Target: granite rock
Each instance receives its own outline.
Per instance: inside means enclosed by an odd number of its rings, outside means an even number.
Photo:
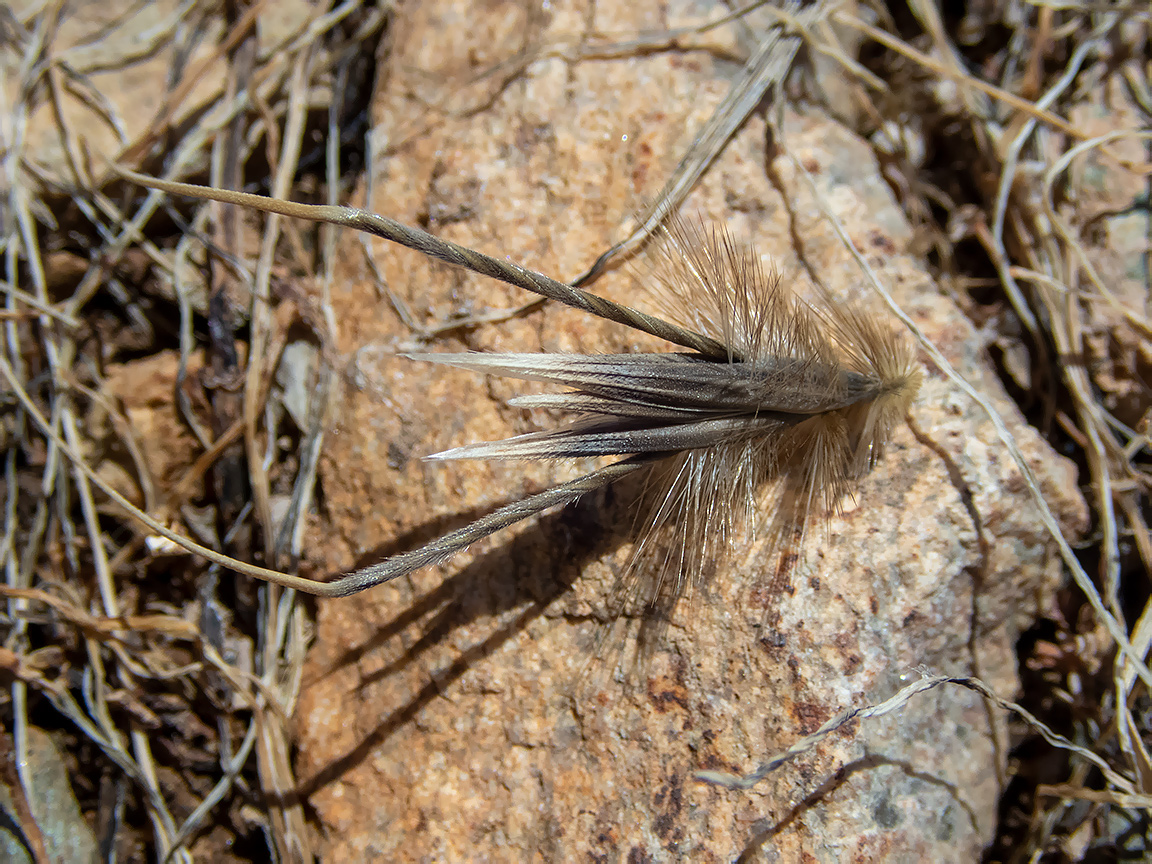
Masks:
[[[611,584],[628,557],[630,516],[620,495],[604,494],[506,531],[446,563],[350,599],[317,602],[317,630],[297,714],[302,787],[327,833],[327,860],[731,860],[746,851],[766,860],[975,860],[992,836],[1006,765],[1005,718],[969,691],[945,687],[924,695],[898,714],[847,729],[746,792],[715,788],[693,779],[698,768],[747,771],[843,709],[887,698],[922,664],[939,673],[977,675],[1006,697],[1017,689],[1013,643],[1055,590],[1062,568],[1018,474],[986,416],[931,368],[911,417],[843,513],[814,535],[784,594],[762,597],[772,551],[754,537],[739,545],[708,591],[684,606],[640,677],[605,675],[591,692],[577,686],[595,658]],[[737,66],[705,51],[668,52],[608,61],[537,60],[511,80],[471,77],[526,47],[588,31],[629,33],[671,27],[700,5],[674,3],[661,16],[626,4],[553,2],[536,18],[518,4],[448,0],[399,7],[376,95],[371,209],[566,280],[622,236],[620,224],[657,191],[725,91]],[[423,454],[546,427],[555,420],[506,406],[525,386],[395,357],[421,341],[391,310],[363,262],[359,239],[348,235],[333,303],[350,374],[322,469],[324,519],[314,527],[308,564],[315,574],[334,574],[410,547],[497,505],[589,469],[589,464],[423,463]],[[1025,424],[989,369],[982,340],[909,250],[913,235],[864,142],[822,115],[785,111],[782,143],[802,160],[893,294],[964,375],[1003,413],[1064,527],[1074,534],[1087,520],[1074,469]],[[685,207],[750,242],[803,292],[809,267],[840,294],[864,293],[863,281],[786,160],[765,152],[765,120],[752,117],[710,170]],[[430,350],[611,352],[653,348],[648,339],[561,307],[443,335]],[[522,304],[518,292],[373,240],[371,251],[391,291],[424,323]],[[636,281],[621,273],[596,285],[599,292],[643,307]]]

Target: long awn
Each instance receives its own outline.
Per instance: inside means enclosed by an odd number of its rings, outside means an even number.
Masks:
[[[666,606],[708,577],[729,551],[737,524],[753,522],[760,506],[772,511],[772,538],[781,543],[800,537],[814,513],[832,510],[871,466],[918,392],[923,373],[905,336],[855,303],[843,301],[818,288],[817,304],[801,300],[747,248],[734,242],[725,231],[674,220],[653,245],[655,292],[669,319],[652,316],[518,266],[438,238],[385,217],[349,207],[306,205],[272,198],[157,179],[116,168],[129,181],[173,194],[206,199],[360,230],[686,348],[684,352],[613,354],[408,354],[411,359],[445,364],[487,374],[541,381],[568,389],[512,400],[519,407],[556,409],[576,418],[562,428],[454,448],[430,459],[561,459],[594,456],[622,458],[584,476],[508,504],[426,544],[305,590],[328,596],[347,596],[443,561],[481,539],[547,509],[560,506],[625,477],[643,471],[648,510],[629,571],[626,600]]]

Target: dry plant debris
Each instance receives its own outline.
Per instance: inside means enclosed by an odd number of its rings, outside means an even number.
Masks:
[[[337,266],[336,237],[215,207],[192,209],[154,194],[141,201],[104,170],[109,158],[153,174],[335,203],[357,190],[376,70],[406,31],[405,11],[386,3],[169,3],[17,4],[0,10],[0,289],[0,433],[4,460],[2,753],[16,754],[3,778],[30,857],[57,855],[36,811],[28,754],[46,728],[66,755],[74,793],[99,844],[121,860],[261,859],[312,860],[322,846],[300,795],[291,724],[310,635],[309,613],[288,590],[235,579],[126,517],[97,480],[159,523],[227,557],[292,572],[319,520],[318,467],[331,426],[340,358],[331,292]],[[1067,583],[1018,643],[1020,694],[995,693],[972,679],[929,677],[875,709],[859,708],[812,726],[819,736],[883,709],[915,712],[924,691],[954,681],[1011,710],[1009,769],[988,860],[1055,862],[1148,856],[1152,699],[1145,676],[1152,642],[1152,541],[1147,526],[1152,475],[1152,190],[1152,16],[1145,2],[1008,1],[946,9],[930,0],[900,3],[824,4],[821,15],[752,7],[712,16],[713,26],[607,36],[559,2],[551,14],[571,16],[571,38],[544,40],[539,8],[528,9],[518,46],[499,40],[454,81],[423,80],[378,157],[418,147],[436,126],[481,115],[537,63],[580,64],[663,54],[744,64],[772,19],[791,22],[800,48],[778,104],[819,106],[868,141],[916,235],[916,249],[981,332],[1003,382],[1032,426],[1078,465],[1094,522],[1065,558]],[[468,217],[469,189],[439,189],[428,222],[443,227]],[[500,315],[417,322],[416,333],[430,338],[465,327],[500,327]],[[772,843],[772,827],[748,831],[747,854]],[[720,133],[679,197],[729,139]],[[801,758],[806,738],[770,766]]]
[[[203,172],[227,185],[245,164],[285,184],[300,172],[336,169],[325,142],[362,137],[374,58],[361,50],[379,41],[388,9],[355,1],[331,8],[306,2],[100,4],[22,3],[0,9],[0,245],[5,255],[3,328],[4,554],[4,738],[23,757],[36,727],[50,728],[69,753],[74,791],[108,860],[260,860],[272,847],[280,860],[310,860],[312,846],[301,801],[293,800],[290,721],[308,635],[305,612],[277,588],[239,585],[138,528],[30,421],[13,394],[25,396],[95,476],[155,518],[219,550],[290,565],[300,554],[302,527],[315,495],[315,453],[322,443],[328,369],[321,360],[327,325],[317,304],[294,307],[300,283],[325,279],[303,237],[293,235],[295,258],[250,268],[251,226],[177,213],[156,197],[142,204],[106,182],[109,157],[160,170]],[[34,788],[36,766],[19,759],[23,789]],[[277,304],[251,304],[251,297],[275,295]],[[344,170],[356,166],[344,146]]]

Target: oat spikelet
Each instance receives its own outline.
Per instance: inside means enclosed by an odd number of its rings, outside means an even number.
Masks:
[[[436,459],[558,459],[592,456],[622,457],[599,470],[504,506],[425,545],[345,575],[316,589],[327,596],[345,596],[442,561],[477,541],[541,511],[566,504],[622,478],[643,476],[645,513],[631,566],[617,594],[618,611],[669,611],[688,588],[704,581],[729,554],[738,525],[755,522],[761,493],[767,492],[770,539],[778,545],[801,540],[811,515],[833,509],[875,459],[918,391],[922,373],[905,338],[860,308],[822,293],[816,306],[800,300],[744,246],[734,243],[725,231],[674,222],[653,249],[658,294],[674,321],[649,315],[502,260],[435,237],[382,216],[347,207],[315,206],[150,178],[116,168],[127,180],[163,190],[361,230],[669,342],[688,352],[609,355],[525,354],[417,354],[409,357],[507,377],[545,381],[567,390],[513,400],[517,406],[557,409],[576,416],[572,425],[498,441],[463,446],[430,457]]]
[[[922,374],[909,342],[896,330],[853,305],[822,292],[815,307],[796,297],[773,271],[764,267],[751,248],[736,244],[724,230],[673,221],[652,250],[655,297],[675,322],[717,339],[729,348],[728,375],[746,383],[754,399],[737,414],[718,403],[700,413],[700,420],[725,418],[730,425],[706,447],[687,449],[654,467],[645,502],[648,515],[617,598],[618,611],[637,615],[645,607],[658,618],[667,615],[686,591],[704,582],[729,555],[739,530],[756,531],[759,513],[767,516],[769,540],[779,555],[802,543],[811,516],[836,510],[857,479],[872,466],[896,424],[902,420],[919,388]]]

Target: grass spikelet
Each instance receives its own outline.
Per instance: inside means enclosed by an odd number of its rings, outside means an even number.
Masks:
[[[513,400],[519,407],[546,407],[573,415],[573,422],[560,428],[458,447],[429,457],[433,459],[563,459],[596,456],[621,458],[596,471],[509,504],[429,543],[318,586],[314,593],[343,597],[443,561],[474,542],[544,510],[563,505],[621,478],[641,474],[643,516],[631,564],[616,595],[617,613],[669,612],[690,587],[699,585],[727,558],[741,524],[753,524],[760,509],[770,514],[770,537],[783,553],[786,543],[801,542],[812,515],[833,510],[875,459],[918,391],[922,373],[907,339],[857,305],[822,292],[812,304],[796,296],[775,273],[764,268],[751,249],[735,242],[725,230],[676,221],[663,230],[652,251],[656,298],[671,320],[656,317],[365,211],[342,207],[305,205],[231,191],[185,185],[121,171],[130,180],[154,188],[362,230],[620,324],[664,339],[688,351],[602,355],[558,354],[411,354],[407,357],[505,377],[543,381],[566,390]]]
[[[698,408],[698,422],[723,417],[729,425],[705,447],[686,448],[653,469],[654,479],[647,485],[644,524],[618,598],[619,613],[665,618],[686,592],[704,583],[728,557],[740,531],[756,532],[759,514],[767,514],[768,538],[780,561],[800,546],[815,515],[836,511],[857,480],[873,466],[895,425],[903,419],[921,384],[922,372],[911,346],[901,333],[860,306],[820,292],[814,305],[796,296],[773,270],[765,268],[752,248],[738,244],[722,229],[674,220],[660,235],[652,252],[655,299],[675,322],[710,336],[727,347],[725,376]],[[748,401],[736,407],[726,398],[736,386],[748,394]],[[785,568],[778,566],[772,578],[779,581]]]

